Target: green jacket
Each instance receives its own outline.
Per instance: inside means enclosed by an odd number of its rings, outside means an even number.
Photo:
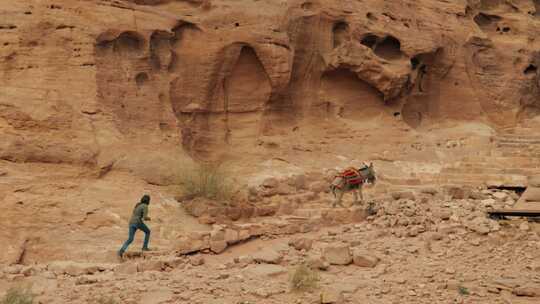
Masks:
[[[132,214],[129,224],[131,225],[138,224],[143,224],[143,220],[148,220],[148,204],[138,203],[135,207]]]

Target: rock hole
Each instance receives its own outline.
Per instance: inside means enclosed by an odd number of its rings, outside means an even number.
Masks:
[[[141,72],[136,75],[135,79],[137,86],[141,87],[143,85],[149,80],[149,77],[147,73],[145,72]]]
[[[235,23],[235,27],[239,27],[240,25],[240,23]]]
[[[503,27],[502,30],[502,32],[506,32],[505,33],[510,31],[511,30],[510,27]]]
[[[333,44],[334,48],[335,48],[343,44],[348,38],[349,27],[347,23],[343,22],[339,22],[334,25],[333,30]]]
[[[412,58],[411,59],[411,65],[413,70],[417,70],[416,69],[420,63],[420,61],[418,57],[416,56]]]
[[[27,15],[32,15],[32,12],[30,11],[25,11],[24,14]]]
[[[402,54],[401,49],[401,45],[399,40],[392,36],[387,36],[384,40],[376,44],[374,51],[376,55],[380,57],[388,60],[392,60],[401,58]]]
[[[119,53],[123,55],[135,55],[139,54],[143,51],[144,45],[144,38],[137,33],[133,32],[123,32],[119,37],[115,39],[114,44],[114,51]]]
[[[494,26],[495,27],[497,22],[501,21],[503,19],[500,17],[495,15],[491,15],[483,13],[478,13],[473,19],[476,24],[483,30],[494,30]]]
[[[376,16],[373,13],[369,12],[366,14],[366,18],[370,20],[375,21],[377,20]]]
[[[524,70],[524,74],[529,75],[538,73],[537,72],[537,67],[535,65],[531,64]]]
[[[313,3],[311,2],[306,2],[302,4],[301,7],[302,9],[307,10],[311,10],[313,7]]]
[[[153,68],[158,70],[169,66],[172,58],[172,53],[170,40],[173,36],[169,33],[164,31],[155,31],[150,38],[150,60]]]
[[[402,114],[399,112],[394,112],[393,115],[394,117],[398,117]]]
[[[503,190],[515,192],[518,196],[520,196],[526,191],[526,187],[520,186],[506,186],[502,185],[504,186],[488,186],[488,189],[495,190]]]
[[[376,35],[370,34],[367,35],[361,39],[361,44],[370,48],[373,49],[379,39]]]

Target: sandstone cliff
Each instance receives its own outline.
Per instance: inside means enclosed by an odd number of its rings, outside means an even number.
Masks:
[[[495,1],[466,0],[444,1],[203,1],[37,1],[9,1],[1,4],[0,80],[2,87],[0,98],[0,159],[21,162],[68,163],[96,168],[129,169],[152,183],[167,184],[175,182],[175,168],[187,157],[202,159],[242,155],[243,159],[259,160],[286,152],[284,143],[310,137],[320,145],[320,136],[334,127],[337,134],[363,130],[363,134],[383,130],[391,136],[411,127],[421,133],[454,121],[479,123],[495,127],[508,127],[537,117],[540,98],[538,68],[540,61],[540,43],[537,39],[540,29],[540,2],[531,0]],[[363,140],[370,145],[381,143],[378,137]]]

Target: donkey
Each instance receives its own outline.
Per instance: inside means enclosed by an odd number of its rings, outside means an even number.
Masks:
[[[343,195],[347,192],[353,191],[354,197],[354,204],[358,204],[358,191],[360,195],[360,202],[363,202],[362,186],[367,183],[375,184],[376,180],[375,172],[374,167],[372,162],[369,166],[364,163],[364,167],[360,168],[357,170],[353,168],[346,170],[340,174],[337,175],[334,180],[330,185],[330,189],[333,194],[335,199],[333,205],[334,208],[338,204],[343,207],[342,203],[342,199]]]

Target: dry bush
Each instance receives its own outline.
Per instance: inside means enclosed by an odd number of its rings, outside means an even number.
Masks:
[[[234,191],[234,187],[227,169],[222,164],[216,163],[208,163],[191,166],[185,169],[181,177],[181,181],[184,197],[190,199],[198,197],[201,197],[214,200],[229,200],[233,197]]]
[[[291,276],[290,280],[291,286],[292,291],[306,291],[311,290],[317,288],[319,280],[319,276],[318,273],[305,264],[301,264],[297,266],[294,272]]]
[[[0,300],[0,304],[32,304],[34,299],[34,296],[28,288],[13,288],[8,290],[7,294]]]

